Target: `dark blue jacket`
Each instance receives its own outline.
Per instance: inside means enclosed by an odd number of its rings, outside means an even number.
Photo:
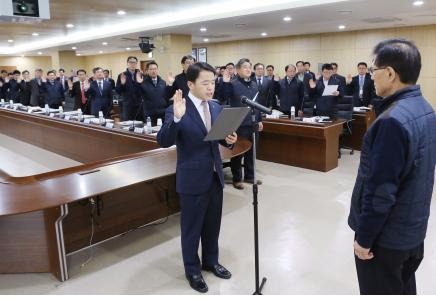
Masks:
[[[257,77],[253,75],[252,79],[258,86],[259,94],[256,101],[262,105],[269,107],[276,106],[274,105],[275,101],[275,96],[277,92],[278,86],[279,83],[274,80],[271,80],[268,76],[264,76],[262,80],[262,84],[259,86],[257,81]]]
[[[62,103],[65,99],[64,94],[64,90],[60,82],[55,80],[52,85],[51,81],[47,81],[45,84],[44,82],[46,92],[46,96],[45,101],[46,99],[46,104],[52,105],[55,104],[62,104]]]
[[[164,115],[166,110],[169,105],[169,99],[173,94],[170,95],[172,87],[166,86],[166,82],[158,76],[157,79],[157,84],[155,87],[152,80],[150,76],[145,76],[142,84],[138,84],[140,88],[142,96],[144,100],[145,108],[145,117],[159,116]]]
[[[224,141],[212,141],[206,142],[202,140],[208,134],[205,125],[192,100],[188,97],[186,100],[186,113],[178,123],[174,123],[173,105],[166,110],[165,121],[157,136],[157,140],[160,146],[166,148],[176,144],[177,148],[176,188],[177,193],[188,194],[199,194],[204,193],[209,189],[214,177],[214,166],[219,177],[222,187],[224,187],[224,182],[222,166],[222,162],[219,150],[219,143],[229,147]],[[208,101],[212,125],[223,108],[217,102]]]
[[[93,80],[90,84],[88,91],[86,93],[86,97],[89,98],[91,106],[91,114],[98,117],[99,111],[103,111],[104,116],[106,119],[109,115],[109,110],[112,104],[113,93],[112,90],[112,86],[110,82],[102,80],[103,91],[100,91],[98,84],[98,80]]]
[[[364,138],[359,169],[352,197],[350,214],[348,221],[350,226],[356,233],[356,240],[363,247],[370,248],[376,245],[390,249],[405,250],[415,248],[423,242],[426,234],[428,220],[433,189],[436,157],[436,117],[431,106],[422,96],[420,86],[411,86],[401,90],[389,97],[383,100],[382,113],[371,126]]]
[[[289,85],[287,76],[279,82],[278,96],[280,100],[280,110],[285,113],[290,113],[291,107],[294,106],[295,108],[296,115],[298,115],[298,111],[302,109],[303,100],[304,96],[304,85],[296,76],[292,78]]]
[[[14,79],[11,79],[9,82],[5,83],[3,88],[6,93],[6,100],[8,101],[12,100],[16,103],[20,102],[20,95],[21,87],[19,83]]]
[[[180,89],[183,93],[183,98],[187,99],[189,92],[189,88],[187,82],[187,77],[185,72],[182,72],[175,77],[175,80],[171,88],[170,93],[170,98],[174,96],[175,92]]]
[[[123,72],[126,77],[126,81],[125,85],[121,84],[121,74],[118,76],[116,86],[116,90],[117,94],[122,95],[123,99],[123,104],[126,103],[130,105],[139,105],[141,102],[141,94],[140,90],[137,85],[136,78],[136,74],[140,70],[136,69],[134,74],[132,75],[129,70],[127,70]],[[112,89],[112,84],[111,87]]]
[[[321,116],[328,116],[331,118],[336,118],[338,101],[338,98],[344,96],[344,87],[342,83],[336,78],[332,76],[328,81],[328,85],[338,85],[337,91],[339,91],[339,96],[322,96],[325,88],[324,83],[322,75],[316,83],[316,87],[314,89],[310,89],[309,94],[314,98],[316,107],[316,115]]]

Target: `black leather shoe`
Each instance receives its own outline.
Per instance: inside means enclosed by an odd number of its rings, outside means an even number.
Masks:
[[[254,180],[252,179],[245,179],[244,182],[251,184],[255,183],[254,182]],[[257,180],[257,185],[262,185],[262,181],[261,180]]]
[[[245,189],[244,188],[244,184],[243,186],[242,182],[233,182],[233,187],[239,190]]]
[[[219,264],[217,264],[213,266],[203,266],[203,270],[211,272],[216,276],[223,279],[230,279],[232,275],[231,274],[226,268]]]
[[[192,289],[193,289],[201,293],[205,293],[208,292],[208,287],[203,278],[201,274],[197,274],[199,275],[186,275],[187,278]]]

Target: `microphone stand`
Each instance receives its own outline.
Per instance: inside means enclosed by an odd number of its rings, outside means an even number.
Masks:
[[[144,100],[142,96],[141,97],[141,102],[138,108],[135,116],[132,122],[132,126],[130,127],[129,131],[134,131],[135,126],[135,122],[138,116],[139,112],[141,109],[143,105]]]

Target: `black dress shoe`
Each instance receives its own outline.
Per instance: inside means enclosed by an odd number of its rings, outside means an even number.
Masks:
[[[251,184],[255,183],[254,182],[254,180],[252,179],[245,179],[244,182]],[[261,180],[257,180],[257,185],[262,185],[262,181]]]
[[[199,275],[186,275],[187,278],[192,289],[193,289],[201,293],[205,293],[208,292],[208,287],[203,278],[201,274],[197,274]]]
[[[232,275],[231,274],[226,268],[219,264],[217,264],[213,266],[203,266],[203,270],[209,271],[213,273],[216,276],[220,278],[226,279],[230,279]]]
[[[244,189],[244,184],[243,186],[242,182],[233,182],[233,187],[240,190]]]

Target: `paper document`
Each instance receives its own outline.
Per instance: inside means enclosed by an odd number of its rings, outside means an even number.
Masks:
[[[338,87],[338,85],[326,85],[323,93],[322,96],[330,96],[334,93],[333,92],[337,91]]]

